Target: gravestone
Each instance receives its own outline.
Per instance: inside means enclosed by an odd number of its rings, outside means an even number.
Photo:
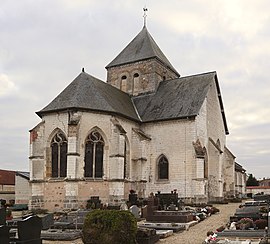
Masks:
[[[3,244],[9,244],[10,240],[9,233],[9,227],[4,225],[0,225],[0,243]]]
[[[31,216],[23,220],[17,222],[18,228],[18,239],[15,240],[15,242],[21,243],[38,244],[42,243],[41,236],[42,223],[41,219],[37,216]]]
[[[172,203],[168,206],[168,210],[172,211],[176,211],[177,209],[176,205]]]
[[[159,211],[158,208],[159,200],[158,202],[158,197],[154,197],[153,195],[150,195],[147,202],[147,209],[143,209],[143,218],[146,218],[147,221],[162,222],[184,223],[187,223],[193,221],[193,212],[189,211],[173,211],[163,210]],[[172,194],[175,195],[177,194]]]
[[[128,210],[128,207],[126,203],[122,203],[120,206],[120,210]]]
[[[138,244],[153,244],[159,241],[159,237],[156,233],[156,230],[153,229],[141,228],[142,227],[138,228],[136,236],[136,240]]]
[[[100,209],[101,207],[101,199],[100,201],[99,196],[91,196],[89,200],[87,200],[87,204],[86,208],[89,209]]]
[[[54,217],[53,213],[49,213],[41,216],[38,216],[41,218],[42,222],[42,230],[46,230],[50,228],[52,225],[53,227],[54,221]]]
[[[0,225],[6,225],[6,209],[4,208],[0,208]]]
[[[130,212],[134,215],[136,219],[139,219],[141,217],[140,214],[140,209],[136,206],[138,205],[132,205],[129,209]]]
[[[162,209],[166,209],[170,204],[173,204],[177,206],[178,207],[179,207],[178,204],[179,204],[178,195],[176,192],[177,191],[171,191],[171,193],[163,193],[157,192],[159,193],[155,194],[155,197],[159,199],[159,203],[160,203]]]
[[[138,203],[138,197],[136,193],[130,193],[129,196],[129,201],[128,202],[130,206],[135,205],[139,204]]]

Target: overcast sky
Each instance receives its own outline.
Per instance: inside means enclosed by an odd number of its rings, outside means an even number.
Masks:
[[[105,81],[106,75],[105,66],[136,36],[143,26],[143,6],[148,5],[147,28],[161,49],[179,73],[183,76],[213,71],[217,71],[230,134],[227,137],[227,146],[236,157],[236,161],[242,165],[249,173],[253,173],[257,178],[270,177],[270,86],[269,76],[270,62],[270,0],[264,0],[107,0],[0,0],[0,109],[1,113],[0,124],[0,168],[14,170],[29,170],[28,160],[29,152],[29,131],[41,120],[35,113],[43,108],[63,90],[81,71],[82,67],[90,74]]]

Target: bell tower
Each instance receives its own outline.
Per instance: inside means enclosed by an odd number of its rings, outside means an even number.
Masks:
[[[136,96],[142,94],[155,92],[160,82],[164,80],[168,80],[178,78],[180,77],[179,73],[174,68],[158,46],[146,28],[146,8],[144,8],[144,24],[143,28],[133,40],[121,51],[119,55],[106,66],[107,72],[107,83],[108,83],[129,94],[132,96]]]

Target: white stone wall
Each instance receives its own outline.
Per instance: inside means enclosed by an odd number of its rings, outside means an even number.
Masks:
[[[246,177],[245,173],[237,171],[235,171],[235,189],[236,195],[241,197],[245,195],[246,193]]]
[[[225,166],[224,150],[226,142],[224,126],[217,94],[215,80],[212,84],[198,116],[194,119],[184,119],[142,124],[141,126],[136,123],[120,117],[101,113],[87,112],[76,112],[76,117],[80,121],[76,124],[68,124],[71,114],[65,113],[52,113],[43,117],[43,122],[33,129],[31,133],[30,156],[30,162],[32,186],[32,200],[45,198],[44,203],[48,205],[47,201],[54,196],[51,192],[50,185],[54,185],[58,200],[65,199],[67,205],[74,204],[81,204],[93,195],[97,194],[96,189],[91,186],[99,187],[100,197],[105,201],[121,201],[127,197],[128,192],[131,188],[139,193],[141,197],[145,197],[151,193],[159,191],[168,193],[177,188],[179,196],[184,198],[223,197],[223,184],[226,177],[223,173]],[[105,142],[103,162],[104,175],[102,179],[84,179],[84,160],[85,140],[94,128],[100,132]],[[68,142],[67,179],[61,179],[56,182],[51,177],[51,166],[50,143],[52,138],[55,134],[56,130],[60,130],[66,135]],[[157,159],[161,154],[165,155],[169,162],[169,180],[157,180]],[[205,159],[197,158],[193,143],[199,140],[206,152]],[[124,150],[125,140],[127,147],[127,174],[124,178]],[[149,136],[144,136],[134,130],[134,128],[139,129]],[[55,199],[52,199],[50,204],[51,208]],[[205,178],[204,167],[208,173]],[[73,183],[68,182],[71,179]]]
[[[28,204],[29,202],[30,196],[31,190],[30,192],[30,187],[28,179],[25,178],[19,175],[16,175],[15,178],[15,203],[18,204]]]
[[[255,187],[246,187],[246,194],[250,194],[250,193],[254,195],[257,194],[262,194],[260,193],[266,194],[264,195],[270,194],[270,187],[268,186],[263,187],[257,186]]]
[[[208,189],[209,197],[214,199],[215,198],[219,198],[223,197],[223,186],[224,180],[222,172],[224,159],[224,150],[226,143],[226,135],[223,121],[219,102],[218,98],[217,87],[213,78],[213,82],[210,87],[209,91],[207,95],[207,114],[206,118],[207,128],[207,132],[208,144],[207,148],[208,152],[208,176],[209,174],[208,183]],[[218,150],[209,140],[210,137],[214,143],[220,148]]]
[[[171,121],[147,124],[142,127],[151,137],[149,152],[149,169],[150,173],[149,177],[150,181],[146,189],[147,193],[159,191],[168,193],[175,189],[176,189],[181,197],[191,197],[195,193],[191,183],[193,178],[196,177],[196,171],[194,153],[194,149],[192,143],[195,139],[195,126],[194,120],[178,120],[176,121]],[[158,180],[157,175],[158,170],[157,167],[157,159],[163,153],[167,158],[169,162],[169,180]]]
[[[225,157],[223,167],[223,173],[225,185],[225,189],[223,189],[224,191],[225,196],[232,197],[230,196],[235,196],[235,158],[227,148],[225,148],[224,154]]]

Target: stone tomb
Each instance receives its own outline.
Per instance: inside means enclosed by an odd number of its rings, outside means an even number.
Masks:
[[[83,225],[85,217],[91,210],[76,210],[78,211],[73,211],[63,216],[58,220],[54,222],[53,229],[81,229]]]
[[[262,213],[260,213],[260,206],[249,206],[247,207],[238,208],[235,213],[234,216],[230,217],[230,221],[232,222],[234,221],[236,222],[243,218],[250,218],[254,221],[258,219],[262,218]]]
[[[142,217],[147,219],[145,220],[149,221],[154,222],[167,222],[172,223],[170,222],[177,223],[185,223],[193,221],[194,217],[193,213],[189,211],[176,211],[158,210],[159,206],[159,202],[157,198],[152,196],[150,197],[149,197],[147,202],[147,206],[142,209]]]
[[[180,204],[178,197],[178,193],[177,195],[176,191],[172,191],[171,193],[163,193],[157,192],[159,193],[155,194],[155,197],[158,198],[160,208],[165,210],[168,208],[166,207],[173,206],[179,208],[179,202]]]

